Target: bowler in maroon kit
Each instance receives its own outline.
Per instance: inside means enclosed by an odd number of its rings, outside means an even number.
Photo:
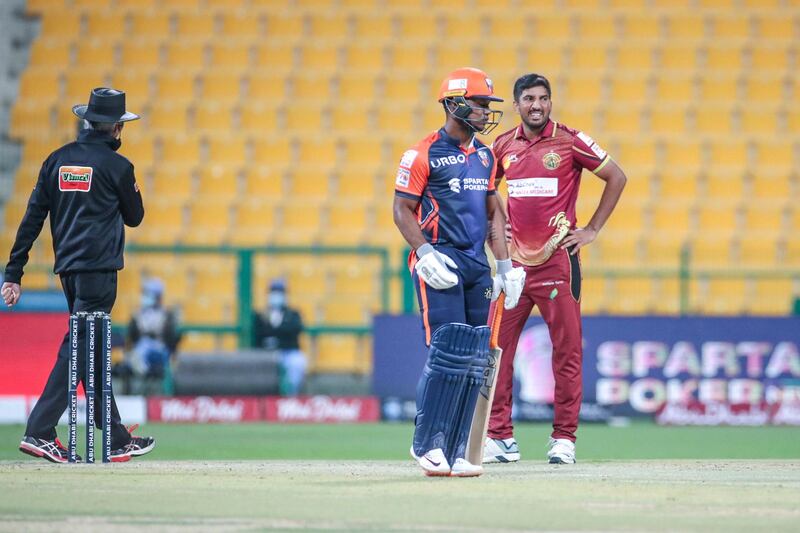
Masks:
[[[533,307],[537,306],[548,327],[553,346],[552,363],[555,385],[553,433],[550,440],[548,458],[551,463],[574,463],[576,433],[582,396],[582,338],[580,308],[581,286],[579,250],[594,240],[615,207],[626,182],[626,175],[604,150],[588,135],[551,120],[551,89],[548,79],[537,74],[529,74],[517,79],[514,88],[514,109],[520,114],[521,124],[497,137],[493,147],[498,163],[496,178],[498,184],[505,177],[508,191],[507,211],[510,228],[510,253],[514,266],[525,267],[526,281],[518,306],[504,313],[500,329],[499,344],[503,351],[490,422],[484,462],[511,462],[519,459],[519,449],[514,439],[511,417],[514,356],[521,333]],[[598,207],[587,224],[579,228],[576,216],[576,205],[582,172],[585,168],[606,182]]]

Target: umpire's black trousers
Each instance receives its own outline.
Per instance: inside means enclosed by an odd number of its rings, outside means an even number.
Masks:
[[[28,420],[25,436],[52,440],[56,438],[56,425],[68,406],[68,386],[69,336],[67,332],[58,351],[57,358],[46,385]],[[115,301],[117,289],[117,271],[105,271],[103,272],[85,272],[63,273],[60,277],[63,290],[67,300],[70,313],[103,311],[110,314]],[[126,428],[122,425],[120,415],[112,392],[112,450],[116,450],[128,444],[131,438]],[[78,333],[78,370],[79,379],[83,381],[85,374],[85,345],[85,324],[80,321]],[[95,413],[102,413],[101,394],[95,394]],[[101,425],[102,417],[98,416],[96,420],[97,426]],[[100,372],[101,366],[99,360],[94,367]],[[102,379],[97,377],[96,382],[101,383]]]

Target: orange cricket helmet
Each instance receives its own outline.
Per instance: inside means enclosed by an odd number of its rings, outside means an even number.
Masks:
[[[455,70],[448,74],[441,84],[438,96],[438,101],[441,102],[445,99],[454,97],[473,98],[485,98],[492,101],[503,102],[502,98],[494,96],[494,88],[493,83],[486,73],[479,69],[470,67],[464,67]]]

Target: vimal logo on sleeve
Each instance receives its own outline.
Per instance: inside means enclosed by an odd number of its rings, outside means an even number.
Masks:
[[[59,190],[67,192],[77,191],[82,192],[89,192],[91,188],[92,176],[93,171],[92,167],[72,166],[61,166],[59,169]]]

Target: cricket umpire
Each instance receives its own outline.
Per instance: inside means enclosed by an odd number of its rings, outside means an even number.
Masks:
[[[138,119],[138,115],[125,111],[125,92],[108,88],[96,88],[91,93],[88,105],[75,105],[72,110],[84,123],[76,141],[57,149],[44,161],[17,234],[6,268],[1,292],[6,305],[11,308],[19,301],[24,267],[28,260],[30,250],[49,214],[55,257],[54,272],[59,275],[70,313],[81,312],[111,312],[117,294],[117,272],[123,268],[124,224],[133,227],[140,225],[144,215],[144,207],[131,162],[117,152],[121,145],[121,133],[125,122]],[[46,385],[30,415],[20,451],[58,463],[67,462],[67,452],[57,437],[55,428],[68,403],[68,335],[65,335]],[[149,437],[133,437],[122,423],[116,404],[112,397],[112,461],[119,462],[150,452],[156,443]],[[85,366],[85,350],[79,350],[79,368]],[[82,327],[79,331],[79,344],[84,342],[85,332]]]

